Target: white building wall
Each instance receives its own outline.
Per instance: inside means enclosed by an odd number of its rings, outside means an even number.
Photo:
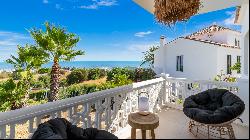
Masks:
[[[236,46],[240,46],[240,44],[238,45],[238,43],[236,45],[235,42],[235,38],[237,42],[240,41],[238,42],[240,43],[241,39],[240,33],[231,31],[224,31],[227,33],[225,34],[227,37],[227,43],[225,43],[233,46]]]
[[[213,36],[208,36],[208,34],[199,35],[194,38],[205,40],[214,41],[212,42],[217,42],[230,45],[234,46],[235,44],[235,38],[238,41],[240,41],[240,33],[235,31],[225,30],[221,31],[215,32],[210,34]]]
[[[231,55],[232,59],[232,67],[237,61],[237,56],[241,56],[241,50],[237,49],[221,47],[216,45],[180,38],[169,44],[165,45],[165,47],[162,47],[155,52],[155,60],[154,69],[157,74],[164,73],[170,74],[171,77],[184,78],[192,79],[197,80],[214,80],[215,76],[221,73],[221,69],[226,75],[227,69],[227,55]],[[176,71],[176,57],[181,55],[185,56],[184,57],[183,68],[184,72]],[[236,73],[238,71],[232,71],[233,76],[239,77],[241,75]]]
[[[163,67],[164,63],[163,60],[164,62],[164,54],[163,56],[164,49],[165,48],[161,47],[155,51],[154,54],[154,68],[153,68],[156,73],[159,74],[163,73],[164,71],[163,72],[164,65]]]
[[[171,75],[169,76],[173,77],[182,78],[187,78],[197,80],[207,80],[212,79],[216,76],[217,72],[217,51],[216,46],[199,42],[185,39],[179,39],[165,46],[166,55],[167,54],[165,58],[166,60],[166,73]],[[183,66],[184,72],[176,71],[176,61],[178,55],[184,55]]]
[[[224,31],[220,31],[218,32],[212,33],[212,36],[209,37],[208,34],[199,35],[194,38],[205,40],[214,41],[214,42],[227,43],[227,36],[226,36]]]
[[[221,73],[221,69],[224,74],[227,74],[227,55],[231,55],[231,60],[232,58],[231,62],[232,66],[236,63],[237,63],[237,56],[241,56],[241,51],[240,49],[228,48],[222,47],[218,47],[218,53],[217,51],[218,55],[217,60],[218,61],[217,72],[219,74]],[[239,77],[240,77],[240,74],[237,74],[237,71],[233,70],[232,72],[232,76]],[[242,57],[240,58],[242,59]],[[242,62],[242,60],[240,61]]]
[[[238,79],[239,83],[239,88],[240,90],[239,97],[244,101],[245,105],[245,110],[241,117],[244,122],[244,124],[248,126],[249,128],[249,1],[245,1],[245,4],[241,5],[241,10],[239,18],[240,24],[241,26],[242,24],[242,28],[241,33],[242,31],[241,37],[242,55],[243,56],[244,56],[242,60],[242,75],[240,79]]]

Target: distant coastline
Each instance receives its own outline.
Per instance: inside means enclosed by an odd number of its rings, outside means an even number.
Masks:
[[[74,68],[72,67],[79,68],[97,68],[110,69],[114,67],[123,67],[136,68],[140,67],[141,61],[72,61],[70,62],[60,62],[60,66],[63,68],[64,67]],[[5,62],[0,62],[0,71],[13,71],[14,69],[15,68],[11,65]],[[48,63],[43,65],[42,67],[50,67],[52,66],[52,62],[50,62]],[[145,65],[144,68],[149,66]]]

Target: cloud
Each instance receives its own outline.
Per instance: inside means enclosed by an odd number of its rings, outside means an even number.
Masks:
[[[84,6],[80,6],[80,8],[85,9],[98,9],[98,6],[94,4],[92,5]]]
[[[63,9],[60,4],[56,4],[55,7],[55,8],[59,10],[63,10]]]
[[[127,51],[140,53],[143,52],[147,51],[150,47],[155,46],[159,46],[159,43],[157,42],[149,42],[147,43],[140,43],[132,44],[128,46]]]
[[[146,37],[144,36],[149,35],[153,33],[154,32],[148,31],[146,32],[141,32],[135,33],[135,36],[138,37]]]
[[[17,45],[23,45],[31,42],[31,38],[24,34],[22,34],[14,32],[4,31],[0,31],[0,62],[3,61],[4,61],[10,57],[10,55],[15,55],[16,53]]]
[[[99,6],[110,6],[117,5],[117,1],[115,0],[102,0],[100,1],[94,0],[97,4]]]
[[[49,3],[48,0],[43,0],[43,1],[44,4],[48,4]]]
[[[100,7],[110,7],[115,5],[119,5],[117,4],[117,0],[92,0],[93,3],[89,5],[83,5],[78,8],[87,9],[98,9]]]
[[[230,16],[229,17],[229,18],[226,19],[222,22],[226,25],[234,25],[235,15],[235,11],[226,11],[226,15]]]

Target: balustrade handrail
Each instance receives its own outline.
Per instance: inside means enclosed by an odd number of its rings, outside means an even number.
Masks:
[[[183,78],[176,78],[172,77],[168,77],[167,76],[166,81],[170,80],[179,81],[183,81],[189,83],[193,83],[208,84],[215,84],[219,85],[232,86],[238,86],[238,82],[230,82],[220,81],[206,80],[195,80]]]
[[[147,80],[149,81],[144,81],[127,85],[110,89],[105,90],[91,93],[84,95],[79,96],[65,99],[56,101],[54,102],[50,102],[43,104],[32,106],[10,111],[4,112],[0,112],[0,126],[12,123],[15,123],[23,120],[27,120],[33,117],[39,116],[45,114],[46,114],[57,111],[62,110],[62,109],[72,107],[76,105],[94,101],[100,99],[104,98],[108,96],[113,96],[118,93],[124,93],[131,92],[135,89],[142,88],[165,80],[162,78],[156,78],[158,79]]]

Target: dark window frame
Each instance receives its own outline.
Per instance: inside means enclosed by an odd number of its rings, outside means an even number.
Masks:
[[[179,55],[181,56],[177,56],[176,59],[176,71],[184,72],[183,71],[183,59],[184,59],[183,55]]]
[[[227,74],[232,74],[232,69],[231,71],[232,63],[232,59],[231,55],[227,55]]]
[[[241,56],[237,56],[237,63],[241,63]],[[238,71],[237,69],[237,73],[240,74],[241,72],[240,68]]]

